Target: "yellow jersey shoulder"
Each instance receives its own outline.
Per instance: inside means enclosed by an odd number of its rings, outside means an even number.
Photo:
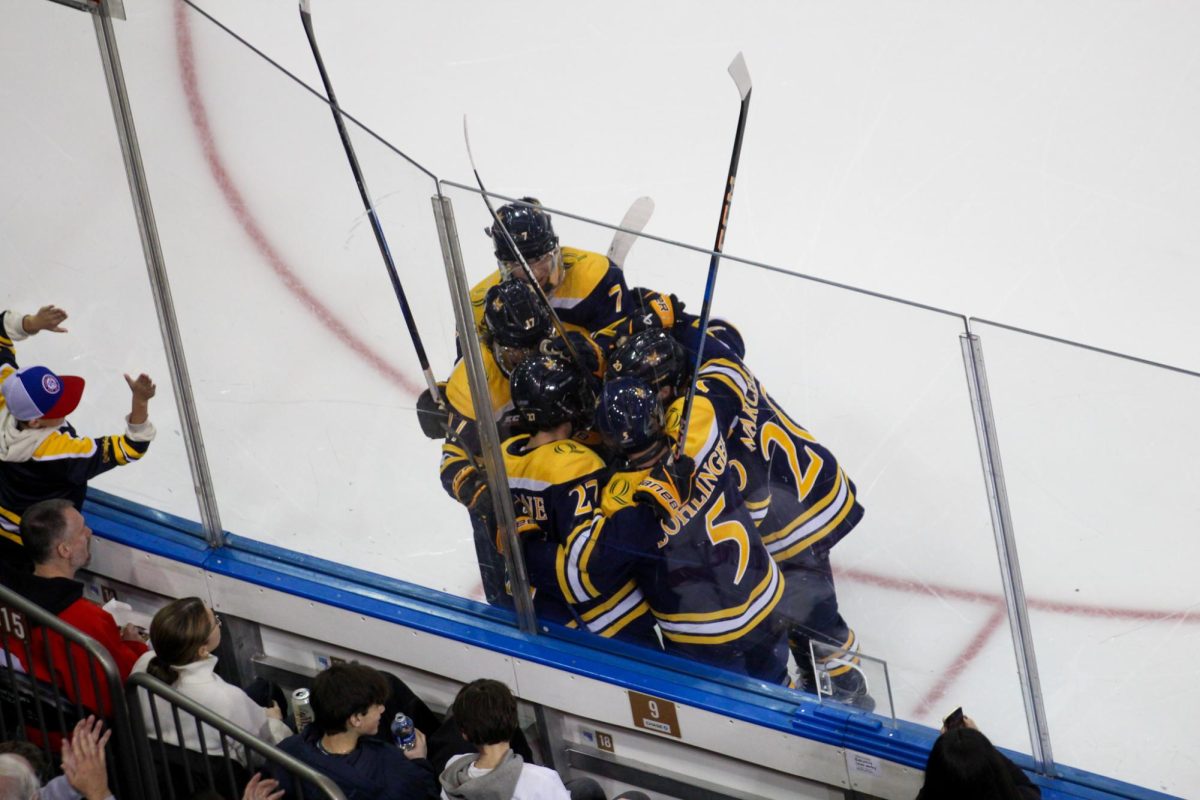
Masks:
[[[465,360],[459,360],[447,382],[445,390],[446,398],[456,413],[475,421],[476,415],[471,396]],[[497,415],[511,404],[511,393],[509,381],[503,374],[490,350],[485,348],[482,352],[482,359],[490,393],[493,414]]]
[[[618,472],[613,474],[608,481],[601,498],[601,513],[608,518],[622,510],[635,506],[633,496],[636,489],[649,472],[649,470],[628,472]]]
[[[90,457],[96,450],[96,441],[90,438],[77,438],[56,430],[48,436],[35,450],[33,454],[33,460],[55,460],[63,458],[80,457]]]
[[[606,464],[592,449],[578,442],[568,439],[543,444],[523,454],[513,455],[510,445],[527,436],[507,440],[504,450],[506,465],[512,475],[514,471],[524,478],[549,484],[569,483],[604,469]]]
[[[701,390],[698,384],[697,394],[694,398],[689,421],[687,439],[684,449],[685,454],[695,458],[718,436],[716,413],[711,401],[699,394]],[[664,430],[671,440],[677,442],[681,426],[681,415],[685,399],[681,397],[674,400],[665,413]]]
[[[492,287],[500,283],[502,277],[498,269],[486,278],[478,283],[471,289],[470,296],[473,314],[477,327],[483,325],[484,304],[488,290]]]
[[[602,254],[570,247],[562,247],[564,275],[561,285],[553,292],[556,297],[582,299],[588,297],[604,279],[610,268],[609,258]]]

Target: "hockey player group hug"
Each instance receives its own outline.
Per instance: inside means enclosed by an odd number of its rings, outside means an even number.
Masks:
[[[518,533],[539,619],[673,653],[774,684],[792,685],[788,669],[789,647],[798,668],[797,685],[815,693],[818,678],[835,698],[870,710],[874,703],[858,666],[857,641],[839,612],[828,551],[863,518],[855,487],[831,452],[775,402],[746,364],[744,342],[734,326],[716,319],[708,326],[698,374],[692,375],[701,334],[698,322],[672,294],[626,287],[623,270],[604,255],[559,245],[549,215],[532,197],[498,208],[491,234],[500,268],[471,291],[494,417],[500,425],[505,470],[517,518]],[[461,359],[446,385],[441,477],[447,492],[470,510],[485,592],[491,602],[504,602],[507,583],[490,493],[478,457],[477,417]],[[694,379],[696,388],[688,422],[681,426],[685,398]]]

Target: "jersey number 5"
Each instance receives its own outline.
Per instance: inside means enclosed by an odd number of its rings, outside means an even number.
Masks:
[[[717,495],[716,500],[705,516],[708,537],[714,546],[729,541],[735,542],[739,548],[737,573],[734,581],[735,585],[739,584],[745,573],[748,563],[750,545],[747,532],[744,526],[736,521],[717,522],[717,518],[725,511],[725,494]]]
[[[760,433],[760,444],[763,454],[769,461],[772,457],[771,449],[773,445],[784,453],[796,483],[797,499],[802,501],[811,491],[823,466],[823,459],[806,445],[803,449],[809,460],[807,468],[802,471],[799,464],[799,457],[794,442],[780,426],[774,422],[768,422],[762,426]]]

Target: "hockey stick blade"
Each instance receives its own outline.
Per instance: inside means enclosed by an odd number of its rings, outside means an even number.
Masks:
[[[742,52],[740,50],[728,67],[728,71],[737,86],[740,96],[743,101],[748,97],[752,89],[752,84],[748,69]]]
[[[648,196],[643,196],[636,199],[626,212],[619,225],[621,229],[615,233],[607,253],[608,258],[619,268],[623,268],[624,263],[629,251],[649,221],[655,209],[654,200]]]
[[[729,214],[731,207],[750,101],[752,85],[743,55],[740,51],[730,64],[728,70],[740,94],[740,107],[735,137],[717,231],[709,268],[699,322],[699,336],[690,383],[681,412],[680,427],[674,453],[675,459],[684,456],[699,371],[702,365],[711,308]]]

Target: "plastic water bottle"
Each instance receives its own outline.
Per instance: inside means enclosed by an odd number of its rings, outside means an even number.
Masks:
[[[391,732],[398,747],[405,751],[411,751],[416,745],[416,740],[415,727],[411,718],[401,712],[398,712],[391,724]]]
[[[315,716],[312,710],[310,702],[310,693],[308,689],[301,688],[294,691],[292,697],[292,709],[297,731],[303,731],[308,724],[314,721]]]

